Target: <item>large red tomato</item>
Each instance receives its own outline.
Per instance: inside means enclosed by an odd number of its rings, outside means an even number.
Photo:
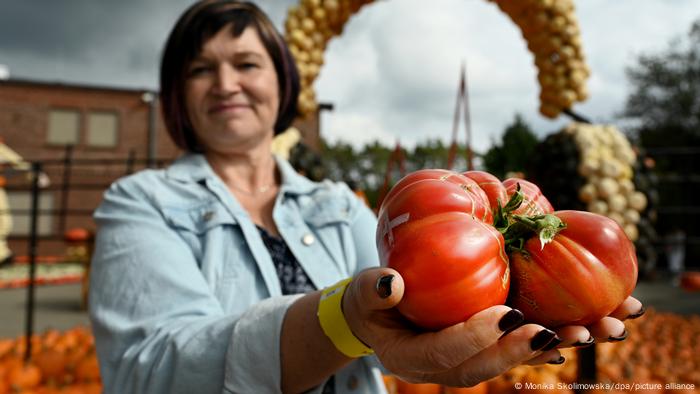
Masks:
[[[510,254],[511,282],[509,305],[522,311],[528,320],[550,327],[566,325],[586,325],[599,320],[613,311],[633,292],[637,278],[637,260],[633,244],[616,222],[604,216],[582,211],[558,211],[553,214],[567,226],[543,247],[538,236],[534,236],[526,241],[522,252],[513,250]]]
[[[484,191],[488,198],[491,207],[494,212],[500,207],[505,207],[518,189],[518,185],[523,196],[523,200],[519,207],[511,213],[531,216],[552,213],[554,210],[551,204],[542,193],[538,186],[533,183],[523,179],[515,178],[509,178],[502,182],[495,176],[489,173],[481,171],[468,171],[463,173],[463,175],[475,181]]]
[[[554,212],[554,209],[551,204],[542,193],[538,186],[533,183],[523,179],[515,178],[510,178],[503,181],[502,183],[506,190],[509,197],[510,197],[515,193],[519,186],[523,196],[523,200],[521,204],[512,214],[517,214],[531,216],[540,215]]]
[[[491,211],[484,193],[473,181],[459,174],[444,170],[422,170],[408,175],[397,184],[386,197],[379,212],[377,243],[382,264],[397,269],[405,281],[404,297],[398,306],[399,311],[418,326],[429,329],[440,329],[466,320],[475,313],[493,305],[505,303],[509,286],[508,258],[505,253],[503,237],[492,225]]]
[[[509,198],[506,189],[497,177],[487,172],[475,170],[464,172],[463,175],[475,181],[481,189],[483,189],[488,198],[492,210],[498,209],[499,203],[501,207],[507,203]]]
[[[409,194],[404,193],[404,189],[409,188],[413,190],[426,188],[431,191],[437,182],[459,187],[462,193],[453,187],[444,196],[448,199],[436,199],[434,195],[428,200],[420,202],[416,208],[424,208],[428,214],[437,213],[436,208],[442,212],[455,211],[465,212],[488,223],[493,223],[492,212],[489,208],[489,199],[485,192],[472,180],[452,171],[441,169],[425,169],[410,173],[396,183],[383,200],[382,207],[398,195],[403,194],[399,199],[405,198]],[[426,183],[421,181],[431,181]],[[456,192],[456,195],[450,194]]]

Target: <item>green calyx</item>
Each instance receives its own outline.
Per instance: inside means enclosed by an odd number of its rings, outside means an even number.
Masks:
[[[511,197],[504,207],[500,205],[500,201],[494,213],[494,226],[500,231],[504,238],[505,242],[506,252],[510,253],[514,251],[525,253],[524,246],[525,242],[533,236],[538,235],[542,249],[548,243],[562,230],[566,228],[566,224],[561,221],[558,217],[552,214],[537,215],[533,216],[519,215],[513,213],[522,203],[524,198],[518,183],[516,191]]]

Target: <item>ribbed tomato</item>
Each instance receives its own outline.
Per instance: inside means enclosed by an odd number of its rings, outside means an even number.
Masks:
[[[397,183],[385,199],[380,210],[377,237],[377,243],[382,264],[395,269],[402,275],[405,285],[404,297],[398,306],[399,311],[418,326],[428,329],[440,329],[466,320],[473,314],[493,305],[505,303],[509,287],[508,259],[505,253],[503,237],[491,224],[493,219],[487,197],[474,181],[454,172],[443,170],[421,170],[407,176]]]
[[[508,201],[509,197],[506,191],[506,189],[497,177],[487,172],[474,170],[465,172],[462,175],[474,180],[477,184],[486,194],[492,210],[497,209],[499,205],[504,206]]]
[[[566,325],[586,325],[597,321],[611,313],[633,292],[637,278],[637,261],[633,243],[629,240],[620,226],[614,221],[604,216],[582,211],[558,211],[553,213],[567,226],[543,246],[537,235],[527,239],[522,250],[509,252],[511,272],[511,291],[508,304],[522,311],[528,320],[550,327]]]
[[[537,185],[524,179],[514,178],[510,178],[503,181],[502,183],[506,190],[508,197],[510,197],[517,191],[519,186],[520,190],[523,195],[523,200],[521,204],[517,209],[513,211],[513,214],[525,215],[529,216],[546,214],[554,212],[554,209],[551,204],[543,194]]]
[[[544,214],[553,212],[554,210],[551,204],[542,193],[538,186],[533,183],[523,179],[515,178],[511,178],[507,179],[502,182],[495,176],[489,173],[481,171],[468,171],[463,173],[463,175],[475,181],[484,191],[488,198],[492,210],[496,211],[499,206],[504,207],[518,190],[518,187],[523,196],[523,200],[520,206],[511,213],[514,214],[522,214],[530,216]]]

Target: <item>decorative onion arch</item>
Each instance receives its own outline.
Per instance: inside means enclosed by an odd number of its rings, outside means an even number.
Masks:
[[[574,0],[487,0],[495,3],[520,29],[529,49],[534,56],[540,87],[540,113],[550,118],[556,118],[562,111],[570,109],[575,102],[584,101],[588,95],[585,83],[590,74],[590,70],[586,64],[581,45],[580,31],[574,10]],[[300,0],[299,4],[289,8],[285,25],[285,36],[299,69],[302,88],[298,103],[301,114],[305,116],[316,112],[318,106],[313,88],[313,83],[319,74],[324,61],[324,51],[331,38],[341,35],[346,22],[364,6],[373,2],[373,0]]]

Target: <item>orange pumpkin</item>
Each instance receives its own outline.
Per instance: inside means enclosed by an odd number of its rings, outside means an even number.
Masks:
[[[1,358],[7,354],[9,354],[14,347],[15,346],[14,341],[15,340],[7,339],[0,339],[0,358]]]
[[[517,381],[513,379],[513,375],[509,373],[505,373],[505,374],[498,376],[487,381],[488,393],[498,393],[509,394],[515,392],[514,386]]]
[[[488,394],[489,390],[487,382],[482,382],[472,387],[466,388],[445,387],[443,394]]]
[[[394,376],[388,375],[383,375],[383,381],[385,386],[388,393],[389,394],[398,394],[396,379]]]
[[[84,394],[101,394],[102,392],[102,386],[100,383],[94,382],[90,382],[92,383],[88,383],[84,384],[83,388]]]
[[[82,228],[71,228],[64,233],[64,238],[66,242],[71,243],[76,243],[85,242],[91,239],[92,235],[91,232],[86,229]]]
[[[79,362],[76,367],[75,371],[75,375],[78,381],[85,382],[96,382],[100,380],[99,366],[97,358],[94,353],[92,353]]]
[[[440,385],[436,384],[425,383],[421,384],[415,384],[409,383],[397,378],[396,380],[397,386],[398,394],[441,394],[442,388]]]
[[[19,391],[26,389],[32,389],[38,386],[41,382],[41,371],[36,365],[31,362],[27,363],[22,363],[18,365],[13,365],[9,370],[7,374],[7,379],[14,390]]]
[[[37,367],[41,370],[44,383],[45,382],[58,382],[66,372],[66,358],[64,354],[56,350],[49,348],[47,348],[33,358],[33,360]]]

